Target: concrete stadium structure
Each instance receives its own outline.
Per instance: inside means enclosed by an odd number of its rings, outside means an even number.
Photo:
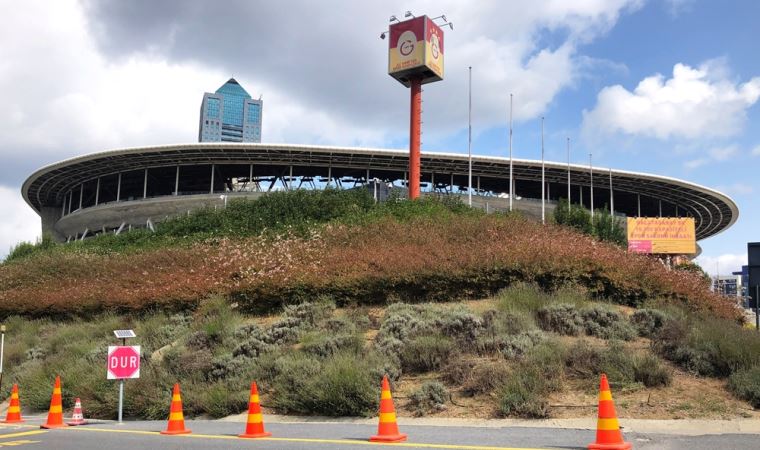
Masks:
[[[366,187],[375,194],[393,189],[405,190],[408,166],[408,151],[379,149],[278,144],[224,143],[192,143],[184,144],[123,149],[85,155],[46,166],[33,173],[23,184],[22,194],[27,203],[42,217],[42,230],[59,240],[79,239],[107,232],[119,233],[134,227],[151,227],[161,220],[202,207],[222,207],[230,198],[259,196],[275,190]],[[650,217],[695,217],[697,240],[709,237],[729,228],[738,219],[738,207],[729,196],[703,186],[663,176],[554,162],[545,162],[547,216],[559,200],[567,197],[568,170],[570,174],[571,202],[591,206],[592,181],[594,208],[614,208],[615,215]],[[463,195],[466,203],[468,190],[468,155],[425,152],[422,156],[422,195]],[[509,158],[473,156],[472,175],[473,205],[493,212],[508,209]],[[513,159],[514,208],[541,217],[541,161]]]

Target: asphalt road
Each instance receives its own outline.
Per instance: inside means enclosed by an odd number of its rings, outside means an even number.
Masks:
[[[165,436],[157,433],[165,428],[166,423],[144,421],[123,423],[106,422],[53,430],[39,430],[40,419],[31,419],[27,423],[16,425],[0,424],[0,448],[82,450],[108,449],[117,450],[156,449],[166,450],[223,449],[262,449],[313,450],[328,449],[365,450],[370,446],[386,448],[392,446],[408,449],[480,450],[489,449],[584,449],[594,438],[594,431],[568,429],[508,427],[404,426],[401,430],[409,435],[408,441],[401,444],[376,444],[367,442],[367,438],[376,432],[376,426],[345,423],[276,423],[265,426],[274,436],[263,439],[240,439],[236,436],[244,430],[244,424],[231,422],[209,421],[187,421],[186,426],[194,433],[181,436]],[[625,438],[637,449],[667,449],[720,450],[760,448],[760,436],[752,434],[734,434],[699,436],[673,436],[658,434],[626,433]]]

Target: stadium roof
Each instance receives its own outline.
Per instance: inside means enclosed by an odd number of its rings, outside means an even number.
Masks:
[[[123,149],[90,154],[51,164],[36,171],[22,185],[22,194],[27,203],[39,213],[43,206],[60,206],[65,192],[85,181],[105,175],[151,167],[202,164],[252,164],[310,166],[404,172],[408,166],[408,151],[367,148],[277,144],[229,143],[191,143]],[[697,239],[702,239],[716,234],[728,228],[737,220],[739,212],[736,203],[727,195],[706,187],[678,179],[657,175],[593,167],[593,185],[605,189],[611,177],[615,193],[639,194],[678,206],[683,213],[695,218]],[[461,154],[422,152],[422,173],[467,175],[468,170],[468,156]],[[588,166],[551,162],[545,162],[547,182],[566,185],[569,167],[572,186],[589,186],[591,178]],[[473,176],[508,179],[509,158],[486,156],[473,156]],[[541,181],[541,161],[513,159],[514,179]]]

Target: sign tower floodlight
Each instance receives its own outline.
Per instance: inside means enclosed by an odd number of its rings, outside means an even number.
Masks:
[[[443,15],[431,19],[425,15],[416,17],[409,10],[403,16],[409,20],[401,21],[391,15],[389,31],[381,33],[381,38],[389,37],[388,74],[411,90],[410,114],[409,170],[408,185],[409,199],[417,199],[420,194],[420,152],[422,84],[443,80],[444,71],[444,37],[442,28],[434,22],[439,19],[443,25],[453,29],[453,24]]]

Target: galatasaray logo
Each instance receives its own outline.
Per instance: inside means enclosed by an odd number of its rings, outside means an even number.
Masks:
[[[415,34],[411,31],[404,31],[399,37],[397,44],[397,48],[402,58],[408,57],[414,52],[416,44],[416,38]]]
[[[432,34],[430,39],[431,51],[433,58],[437,60],[439,56],[439,50],[440,46],[439,39],[437,35],[438,34]]]

